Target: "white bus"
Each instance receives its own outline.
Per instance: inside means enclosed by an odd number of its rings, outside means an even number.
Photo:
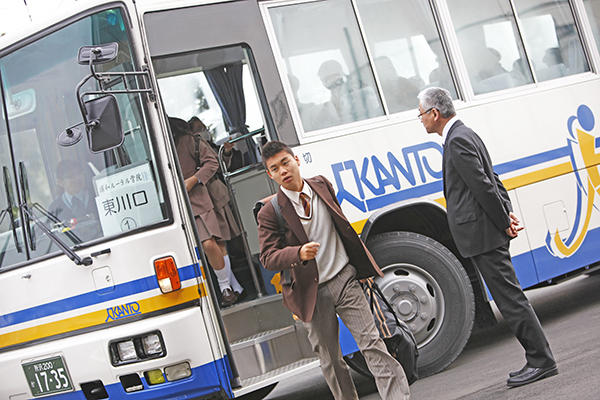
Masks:
[[[468,0],[292,0],[288,1],[92,0],[75,3],[61,18],[0,39],[0,159],[2,170],[0,197],[0,397],[15,400],[43,397],[69,399],[262,398],[281,380],[318,365],[302,326],[281,304],[279,279],[257,263],[258,245],[252,205],[276,190],[262,169],[258,145],[269,138],[288,142],[301,158],[303,176],[322,174],[333,182],[342,207],[386,274],[378,283],[420,342],[419,370],[422,376],[443,370],[460,354],[473,328],[494,322],[488,295],[477,270],[458,254],[447,227],[441,181],[442,147],[438,136],[428,136],[418,120],[416,93],[428,86],[443,86],[452,93],[459,116],[483,137],[526,230],[510,246],[517,275],[524,289],[550,284],[597,267],[600,236],[600,137],[595,119],[600,113],[600,0],[480,0],[476,7]],[[222,310],[200,247],[166,117],[204,120],[217,144],[230,139],[243,154],[243,167],[231,171],[222,165],[244,235],[229,244],[235,272],[247,292],[245,300]],[[367,372],[354,341],[341,323],[341,347],[351,368]]]

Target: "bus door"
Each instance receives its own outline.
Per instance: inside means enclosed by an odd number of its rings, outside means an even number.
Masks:
[[[255,222],[252,212],[255,202],[275,192],[276,188],[263,169],[259,148],[269,138],[278,138],[294,145],[297,139],[279,79],[272,79],[278,75],[258,6],[255,2],[227,2],[216,4],[170,10],[145,12],[142,18],[163,107],[168,117],[176,117],[190,122],[194,116],[205,124],[204,137],[219,152],[224,178],[229,186],[234,212],[243,232],[241,237],[227,243],[234,274],[243,286],[246,297],[240,302],[220,310],[224,323],[225,336],[231,347],[232,358],[241,382],[241,387],[234,391],[238,395],[273,384],[285,376],[316,365],[303,325],[295,320],[282,305],[278,275],[273,275],[260,266],[258,260],[259,248]],[[228,163],[222,157],[226,142],[233,143],[234,158]]]

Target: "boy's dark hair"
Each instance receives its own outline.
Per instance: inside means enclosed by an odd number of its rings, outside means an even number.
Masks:
[[[264,166],[267,168],[267,161],[274,156],[282,151],[284,151],[293,156],[294,156],[293,150],[289,146],[282,142],[278,141],[268,141],[262,148],[261,152]]]

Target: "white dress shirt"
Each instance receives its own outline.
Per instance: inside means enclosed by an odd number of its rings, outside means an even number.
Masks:
[[[458,116],[456,115],[450,119],[446,124],[443,129],[442,136],[442,141],[445,145],[446,138],[448,134],[449,131],[454,124],[454,123],[458,121]]]
[[[320,244],[315,260],[317,265],[319,277],[319,283],[324,283],[336,276],[349,262],[349,258],[325,204],[312,190],[308,184],[304,182],[301,192],[290,191],[281,186],[282,191],[290,200],[296,212],[299,217],[303,228],[306,233],[309,240]],[[310,215],[305,217],[305,212],[300,199],[300,193],[304,193],[308,196],[310,205]]]

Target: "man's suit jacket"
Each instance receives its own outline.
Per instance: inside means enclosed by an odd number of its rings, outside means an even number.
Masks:
[[[48,211],[54,218],[49,222],[53,224],[59,221],[71,229],[73,234],[83,241],[95,239],[102,236],[102,229],[100,224],[96,202],[91,191],[88,194],[87,204],[78,199],[71,200],[71,204],[67,204],[63,193],[48,206]]]
[[[275,271],[290,270],[291,283],[282,285],[283,302],[285,306],[302,320],[307,322],[311,321],[316,302],[318,283],[318,270],[315,260],[301,261],[299,257],[299,251],[302,245],[309,242],[300,220],[289,198],[279,189],[277,199],[282,215],[287,227],[284,234],[280,233],[278,220],[271,202],[267,202],[258,213],[258,236],[260,244],[260,260],[265,268]],[[304,180],[318,197],[324,202],[349,257],[350,263],[357,269],[357,278],[360,279],[378,274],[384,276],[369,251],[353,229],[343,213],[335,195],[331,184],[324,176],[318,176]],[[329,251],[325,247],[318,251]]]
[[[443,173],[444,193],[447,204],[447,214],[450,230],[460,253],[464,257],[469,257],[487,252],[506,244],[510,238],[504,230],[510,226],[509,212],[512,212],[512,206],[507,192],[493,168],[489,154],[481,138],[458,119],[449,131],[444,145],[443,162]]]

